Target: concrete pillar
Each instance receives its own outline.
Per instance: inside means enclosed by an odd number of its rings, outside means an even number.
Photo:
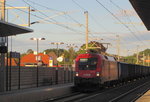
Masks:
[[[6,70],[5,65],[5,61],[1,60],[0,63],[0,92],[4,92],[6,89],[6,76],[5,78],[6,74],[5,72],[6,72],[5,68]],[[5,54],[2,54],[0,55],[1,59],[5,59]]]
[[[5,53],[1,53],[0,56],[0,61],[1,59],[0,64],[0,92],[4,92],[6,89],[6,74],[5,61]],[[1,20],[4,21],[5,21],[5,0],[0,0],[0,5],[1,9],[0,7],[1,11]],[[4,46],[5,44],[6,37],[5,39],[5,37],[1,37],[0,40],[1,38],[0,46]],[[3,33],[2,31],[1,33]]]

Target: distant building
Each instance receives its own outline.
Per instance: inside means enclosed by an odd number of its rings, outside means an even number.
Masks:
[[[29,53],[31,54],[28,54],[22,57],[21,60],[21,66],[37,66],[37,62],[38,62],[38,66],[46,66],[51,67],[49,66],[53,67],[57,62],[55,62],[56,58],[55,56],[57,55],[51,54],[39,53],[38,55],[34,53]]]
[[[53,65],[56,65],[57,63],[57,57],[55,53],[53,52],[48,53],[49,57],[50,55],[50,60],[53,60]]]
[[[146,63],[150,63],[150,60],[145,60]]]

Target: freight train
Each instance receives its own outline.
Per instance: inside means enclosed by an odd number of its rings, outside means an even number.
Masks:
[[[87,54],[82,54],[78,55],[76,59],[75,70],[75,74],[74,83],[76,87],[79,87],[84,86],[82,87],[89,86],[99,86],[97,87],[104,86],[109,86],[114,85],[118,83],[121,83],[144,77],[149,76],[150,74],[150,68],[149,66],[145,66],[133,64],[123,63],[125,62],[119,62],[113,57],[103,55],[94,53],[85,53]]]

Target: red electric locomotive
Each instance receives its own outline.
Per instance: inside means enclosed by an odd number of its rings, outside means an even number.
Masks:
[[[89,86],[92,88],[91,86],[107,86],[111,86],[117,83],[131,81],[135,79],[143,78],[149,76],[150,76],[150,67],[148,66],[139,65],[135,64],[131,64],[122,62],[117,62],[115,58],[113,57],[103,55],[94,53],[88,53],[84,54],[81,54],[77,56],[76,61],[76,67],[75,72],[76,72],[75,76],[74,81],[75,86],[80,88],[81,86],[86,87],[84,86]]]
[[[119,76],[118,75],[119,72],[117,62],[115,58],[114,57],[106,56],[100,54],[92,53],[88,53],[84,54],[81,54],[77,56],[76,60],[75,73],[76,71],[74,82],[75,86],[79,87],[80,86],[100,86],[106,84],[110,84],[110,83],[112,84],[116,82],[117,82]]]

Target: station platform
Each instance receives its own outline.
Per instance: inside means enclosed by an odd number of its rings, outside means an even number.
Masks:
[[[135,101],[138,102],[150,102],[150,90],[148,90],[145,94]]]
[[[67,94],[70,94],[72,91],[73,83],[70,83],[66,84],[62,84],[49,86],[34,88],[25,89],[10,91],[4,92],[0,92],[0,102],[41,102],[42,100],[53,98]]]

